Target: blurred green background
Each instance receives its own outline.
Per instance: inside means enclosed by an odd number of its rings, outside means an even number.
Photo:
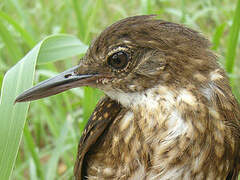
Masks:
[[[17,62],[32,48],[41,40],[45,37],[51,34],[62,33],[66,33],[78,36],[83,43],[89,45],[94,38],[106,27],[116,21],[125,17],[144,14],[158,14],[160,18],[166,20],[184,24],[203,33],[213,44],[212,49],[219,55],[219,60],[224,68],[226,61],[226,54],[231,53],[231,41],[229,36],[235,10],[237,4],[237,0],[203,0],[199,1],[189,0],[124,0],[120,1],[114,0],[40,0],[36,1],[28,0],[0,0],[0,87],[5,72]],[[56,96],[36,101],[31,103],[24,135],[22,140],[13,174],[12,179],[51,179],[68,179],[72,177],[78,142],[82,131],[95,105],[102,94],[100,91],[89,88],[79,88],[79,89],[62,93]],[[77,64],[80,57],[45,65],[38,66],[36,72],[36,83],[53,75]],[[232,80],[233,89],[236,96],[240,99],[240,53],[239,49],[240,45],[239,39],[237,43],[237,48],[233,73],[229,74]]]

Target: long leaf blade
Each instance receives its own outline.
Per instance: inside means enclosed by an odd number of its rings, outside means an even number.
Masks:
[[[59,60],[59,59],[71,57],[83,53],[86,49],[86,45],[82,44],[78,39],[72,36],[66,35],[54,35],[56,36],[51,36],[45,39],[38,44],[21,60],[12,68],[7,72],[4,78],[2,86],[0,101],[0,113],[1,117],[0,136],[0,179],[9,179],[14,165],[23,131],[26,119],[29,103],[14,104],[14,101],[17,95],[18,95],[24,90],[31,87],[33,83],[33,79],[35,70],[35,66],[37,61],[41,63],[46,62]]]
[[[231,74],[233,72],[234,64],[236,53],[238,39],[240,28],[240,0],[238,0],[236,8],[235,13],[233,20],[233,23],[231,27],[229,37],[229,41],[226,56],[226,71]]]

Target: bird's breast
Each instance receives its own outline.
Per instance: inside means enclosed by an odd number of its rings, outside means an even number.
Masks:
[[[126,106],[126,110],[122,111],[117,117],[105,133],[99,140],[96,147],[92,151],[88,153],[88,176],[90,179],[95,177],[124,179],[140,179],[143,177],[149,177],[157,179],[160,177],[160,173],[170,160],[165,162],[161,161],[161,155],[176,143],[175,140],[183,133],[187,131],[188,126],[181,116],[178,111],[172,111],[174,104],[174,95],[166,91],[166,96],[159,97],[155,97],[153,93],[151,92],[139,95],[135,94],[134,101],[132,98],[131,103],[136,103],[130,108]],[[127,106],[129,98],[123,97],[123,95],[119,95],[119,98],[124,98],[119,102],[123,102]],[[175,151],[171,153],[176,156]],[[158,103],[162,101],[162,105]],[[173,173],[173,177],[177,175]]]
[[[126,108],[120,112],[113,122],[100,138],[95,148],[88,153],[88,178],[119,179],[206,179],[207,177],[211,179],[226,177],[232,166],[231,157],[234,153],[231,149],[231,133],[227,134],[224,132],[231,131],[222,124],[224,118],[221,114],[217,114],[218,110],[216,106],[205,103],[205,99],[200,99],[201,95],[196,91],[192,91],[188,89],[182,89],[175,91],[163,86],[149,90],[143,93],[136,93],[132,94],[120,93],[113,94],[112,92],[108,93],[110,97],[120,102]],[[227,143],[222,142],[218,140],[225,139]]]

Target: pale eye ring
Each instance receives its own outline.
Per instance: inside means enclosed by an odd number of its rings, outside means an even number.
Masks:
[[[129,58],[128,54],[125,52],[123,51],[119,51],[115,53],[108,57],[107,61],[108,65],[109,65],[115,69],[119,69],[117,70],[123,69],[127,66]]]

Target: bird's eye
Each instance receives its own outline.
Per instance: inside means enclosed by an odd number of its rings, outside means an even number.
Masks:
[[[128,63],[128,54],[122,51],[119,51],[108,57],[107,62],[109,65],[116,69],[122,69],[126,67]]]

